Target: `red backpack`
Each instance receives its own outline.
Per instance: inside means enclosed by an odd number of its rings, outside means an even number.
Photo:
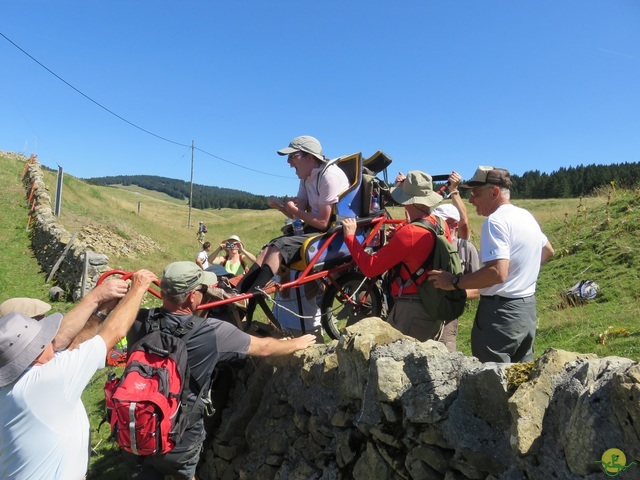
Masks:
[[[187,401],[190,375],[187,359],[187,350],[186,343],[191,334],[198,329],[205,319],[195,316],[169,333],[160,330],[164,323],[162,313],[149,316],[145,323],[148,333],[130,348],[126,366],[121,378],[109,378],[105,385],[106,405],[113,436],[122,449],[137,455],[148,455],[163,454],[172,450],[180,441],[185,431],[196,419],[191,417],[205,390],[201,389],[194,404],[189,408]]]

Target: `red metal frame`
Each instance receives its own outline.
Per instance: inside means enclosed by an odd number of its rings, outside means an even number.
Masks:
[[[342,228],[338,228],[330,233],[327,239],[297,279],[283,284],[275,284],[263,291],[268,294],[280,290],[298,288],[306,283],[317,280],[321,280],[338,288],[338,284],[335,280],[339,273],[355,268],[355,263],[351,260],[343,264],[313,273],[310,273],[324,252]],[[363,247],[367,247],[384,225],[402,224],[403,220],[394,220],[386,213],[369,219],[359,220],[358,226],[372,226],[371,230],[362,243]],[[199,305],[196,310],[204,310],[229,304],[253,298],[254,293],[245,293],[232,297]],[[134,272],[128,272],[121,270],[111,270],[101,275],[97,283],[101,284],[107,277],[114,275],[121,275],[124,280],[130,279]],[[150,286],[148,292],[162,300],[161,293]],[[355,304],[352,300],[348,299],[350,303]],[[154,282],[158,287],[160,282]]]

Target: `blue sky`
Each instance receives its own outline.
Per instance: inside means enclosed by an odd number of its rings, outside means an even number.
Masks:
[[[314,135],[321,141],[326,155],[331,158],[360,151],[367,157],[380,149],[394,159],[389,176],[416,168],[436,175],[456,170],[469,179],[478,165],[500,166],[518,175],[534,168],[549,173],[561,167],[640,161],[640,1],[628,0],[336,1],[247,0],[234,2],[83,0],[49,1],[20,0],[0,3],[0,33],[79,91],[73,89],[0,36],[0,150],[37,154],[42,164],[78,177],[145,174],[190,180],[191,142],[195,141],[194,182],[264,194],[295,194],[298,183],[293,171],[276,152],[297,135]]]

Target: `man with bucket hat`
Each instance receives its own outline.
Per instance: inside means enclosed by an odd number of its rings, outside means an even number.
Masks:
[[[429,276],[437,288],[448,290],[459,289],[479,289],[480,299],[471,335],[472,354],[483,362],[515,363],[533,360],[533,351],[537,322],[535,294],[537,279],[541,265],[554,254],[553,248],[534,217],[526,210],[510,203],[510,188],[512,184],[508,170],[480,165],[472,178],[460,187],[470,189],[470,203],[475,207],[478,214],[487,217],[483,223],[481,233],[480,259],[483,265],[476,271],[458,276],[435,270]]]
[[[389,242],[372,255],[366,252],[355,237],[357,225],[355,219],[342,219],[345,242],[356,264],[367,277],[374,277],[390,270],[391,290],[394,302],[387,321],[398,330],[421,341],[432,339],[438,340],[441,334],[444,322],[440,320],[434,320],[427,315],[418,293],[418,288],[426,279],[426,272],[413,282],[410,276],[421,267],[432,251],[436,240],[433,232],[412,222],[425,221],[435,225],[437,221],[431,210],[442,201],[441,195],[433,191],[432,179],[429,174],[417,170],[409,172],[399,185],[391,190],[391,194],[395,201],[404,206],[406,223],[399,227]],[[445,223],[445,234],[450,241],[449,230]]]
[[[187,361],[191,376],[188,404],[193,405],[201,389],[209,389],[213,372],[218,362],[231,362],[243,359],[247,356],[269,357],[287,355],[315,344],[315,336],[309,335],[285,340],[255,337],[240,330],[230,323],[209,316],[194,329],[187,341]],[[168,333],[175,332],[179,327],[187,325],[195,314],[209,287],[217,283],[217,276],[212,271],[204,271],[193,262],[180,261],[169,264],[164,270],[160,284],[163,304],[159,309],[141,309],[127,337],[128,346],[132,346],[149,332],[150,325],[148,321],[152,317],[160,321],[160,329]],[[196,406],[197,419],[189,426],[177,445],[168,453],[156,455],[139,456],[126,451],[122,451],[124,463],[132,478],[157,479],[171,478],[190,479],[194,477],[206,433],[204,421],[205,412],[204,406]]]
[[[105,366],[106,352],[124,337],[134,319],[147,288],[157,278],[153,273],[143,270],[134,274],[130,289],[122,279],[105,282],[87,294],[74,309],[64,316],[56,312],[38,321],[20,312],[13,312],[0,318],[0,479],[82,479],[87,472],[89,453],[89,421],[80,396],[96,371]],[[73,350],[64,350],[79,332],[90,317],[103,316],[110,312],[109,316],[100,326],[96,335]]]

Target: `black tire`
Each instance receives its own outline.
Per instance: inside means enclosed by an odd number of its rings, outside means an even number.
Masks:
[[[380,316],[382,309],[381,293],[374,280],[368,279],[360,272],[352,272],[339,277],[336,281],[340,288],[339,289],[332,285],[327,288],[323,296],[321,308],[322,318],[322,325],[327,334],[333,339],[339,339],[341,332],[347,327],[354,324],[362,319],[373,316]],[[351,295],[358,290],[358,301],[353,305],[345,301],[344,293]]]

